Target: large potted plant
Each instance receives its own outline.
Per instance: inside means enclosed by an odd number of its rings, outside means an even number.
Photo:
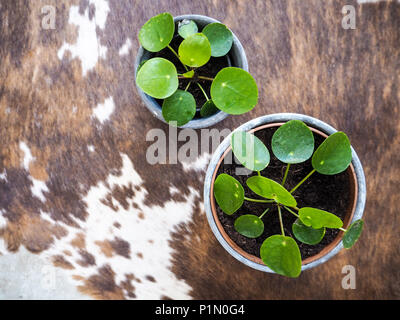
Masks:
[[[147,108],[159,119],[170,124],[181,127],[201,128],[210,126],[222,120],[229,114],[241,114],[251,110],[258,102],[258,89],[255,81],[248,71],[248,66],[246,56],[242,46],[237,38],[225,25],[211,18],[198,15],[186,15],[173,18],[170,13],[163,13],[149,19],[140,30],[138,37],[141,45],[137,57],[135,68],[135,77],[139,93]]]
[[[342,247],[351,248],[360,237],[363,226],[362,218],[366,195],[364,172],[360,162],[345,133],[337,131],[322,121],[307,116],[295,114],[276,114],[255,119],[241,126],[222,142],[215,152],[207,171],[204,189],[204,198],[208,221],[217,238],[227,251],[240,261],[256,269],[268,272],[273,272],[290,277],[298,277],[301,271],[318,265],[335,255]]]

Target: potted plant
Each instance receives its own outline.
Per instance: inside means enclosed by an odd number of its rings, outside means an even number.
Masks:
[[[205,206],[209,223],[221,244],[235,257],[246,264],[259,270],[276,273],[289,277],[298,277],[301,271],[324,262],[338,252],[342,247],[349,248],[354,245],[361,233],[363,226],[362,214],[365,202],[365,180],[361,165],[345,134],[314,118],[293,114],[279,114],[255,119],[235,130],[230,136],[226,138],[214,154],[207,171],[205,185]],[[228,159],[233,155],[237,163],[230,161],[223,163],[223,159]]]
[[[229,114],[240,114],[250,111],[258,102],[258,90],[255,80],[248,72],[247,60],[243,49],[237,38],[226,26],[211,18],[195,15],[181,16],[174,19],[170,13],[162,13],[153,17],[144,24],[139,33],[139,41],[141,45],[135,67],[137,87],[146,105],[158,118],[172,125],[198,128],[210,126],[223,119]]]

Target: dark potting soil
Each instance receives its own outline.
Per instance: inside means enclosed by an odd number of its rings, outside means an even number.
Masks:
[[[276,206],[266,203],[257,203],[244,201],[242,207],[231,216],[227,215],[217,206],[217,215],[227,235],[241,248],[248,253],[258,257],[261,245],[266,238],[275,234],[281,234],[281,230]],[[345,216],[350,200],[350,185],[347,170],[334,176],[323,175],[316,172],[293,193],[299,207],[313,207],[333,213],[343,220]],[[292,225],[296,219],[294,215],[283,209],[281,209],[285,235],[294,238],[299,246],[301,254],[303,260],[318,253],[335,239],[340,230],[327,228],[324,238],[318,245],[307,245],[296,240],[292,232]],[[255,239],[251,239],[241,235],[234,229],[234,221],[243,214],[253,214],[259,216],[267,208],[271,208],[262,219],[265,227],[264,232],[261,236]],[[264,129],[255,132],[256,136],[262,140],[269,149],[271,156],[270,164],[260,173],[264,176],[280,183],[283,178],[286,166],[273,155],[270,145],[273,133],[277,130],[277,127]],[[298,184],[312,169],[311,159],[303,163],[291,165],[285,185],[286,190],[290,190]],[[248,175],[235,175],[236,168],[244,168],[235,160],[232,165],[222,162],[216,174],[226,173],[237,179],[243,185],[246,197],[262,199],[247,187],[246,180],[251,176],[258,175],[252,172]],[[315,143],[315,149],[323,142],[324,138],[314,133]],[[228,154],[228,159],[232,156]]]
[[[207,77],[214,78],[219,71],[224,68],[229,66],[229,54],[225,56],[216,58],[212,56],[210,59],[205,65],[196,69],[196,74]],[[193,95],[195,99],[197,107],[197,111],[194,118],[201,118],[199,111],[203,105],[207,100],[199,87],[193,82],[187,91]],[[182,64],[169,48],[166,48],[157,53],[152,57],[162,57],[172,62],[177,69],[178,73],[182,74],[186,72]],[[170,44],[170,45],[178,54],[178,49],[180,44],[184,39],[177,34],[175,34]],[[197,80],[203,88],[210,99],[211,81],[200,79]],[[179,89],[184,90],[190,81],[189,79],[179,79]],[[161,108],[163,101],[162,99],[156,99]]]

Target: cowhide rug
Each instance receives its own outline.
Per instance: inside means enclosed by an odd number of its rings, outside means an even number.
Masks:
[[[18,255],[25,249],[44,260],[44,265],[61,272],[82,295],[99,299],[186,299],[379,298],[400,298],[398,230],[399,177],[400,31],[400,4],[396,1],[257,1],[147,1],[125,0],[0,0],[0,261],[10,255]],[[209,15],[227,24],[240,38],[247,53],[251,72],[256,78],[260,91],[259,105],[250,113],[228,118],[217,126],[218,130],[233,129],[242,123],[260,115],[278,112],[297,112],[315,116],[348,133],[363,162],[368,184],[368,200],[365,214],[366,228],[361,240],[351,252],[343,251],[324,265],[303,273],[299,279],[288,279],[252,270],[233,259],[216,241],[206,221],[202,201],[203,179],[211,148],[189,163],[151,165],[146,160],[146,151],[153,142],[145,140],[149,131],[158,127],[169,136],[168,127],[149,113],[141,101],[135,88],[134,63],[138,47],[137,34],[142,24],[153,15],[167,11],[173,14],[195,13]],[[351,264],[357,269],[357,290],[344,290],[341,285],[343,266]],[[356,29],[344,30],[341,25],[343,5],[354,5],[356,12]],[[8,272],[16,278],[21,267],[10,264]],[[53,30],[47,18],[53,7],[56,18]],[[0,274],[0,282],[10,275]],[[28,284],[32,279],[23,279]]]

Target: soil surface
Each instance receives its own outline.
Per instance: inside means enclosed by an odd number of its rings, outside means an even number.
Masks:
[[[211,57],[209,61],[204,66],[197,68],[195,74],[207,77],[214,78],[219,71],[224,68],[230,66],[230,62],[229,54],[222,57]],[[156,53],[151,57],[162,57],[172,62],[177,69],[178,73],[182,74],[186,72],[182,64],[176,56],[171,51],[168,47]],[[197,111],[194,119],[201,118],[199,111],[205,102],[207,101],[204,95],[198,86],[193,81],[188,90],[193,95],[196,101]],[[170,44],[170,45],[177,53],[180,44],[184,39],[176,33]],[[210,99],[210,95],[211,81],[201,79],[197,79]],[[179,89],[185,90],[190,80],[188,79],[179,79]],[[163,101],[162,99],[156,99],[161,108]]]
[[[227,235],[241,248],[249,254],[260,257],[259,250],[264,240],[273,234],[281,234],[278,211],[275,205],[245,201],[242,207],[231,216],[227,215],[217,206],[217,215]],[[350,202],[350,187],[349,176],[347,171],[331,176],[323,175],[316,172],[293,193],[299,208],[307,206],[327,211],[335,214],[343,220]],[[282,213],[285,235],[293,237],[298,243],[303,260],[318,253],[335,239],[339,231],[335,229],[327,229],[324,237],[318,245],[307,245],[296,240],[292,233],[292,225],[297,217],[283,209]],[[255,239],[250,239],[239,234],[234,228],[234,221],[243,214],[253,214],[259,216],[268,207],[272,208],[262,218],[265,227],[264,232],[261,236]],[[270,144],[273,134],[278,128],[268,128],[255,132],[255,135],[262,140],[269,150],[271,155],[271,161],[267,168],[261,171],[262,175],[280,183],[283,178],[286,166],[273,155]],[[290,190],[312,170],[311,159],[303,163],[291,165],[285,185],[286,189]],[[226,173],[237,179],[243,185],[246,197],[261,199],[247,187],[246,181],[249,177],[258,174],[252,172],[248,175],[235,175],[236,168],[244,168],[239,163],[227,164],[223,161],[216,174]],[[321,144],[324,138],[314,133],[315,143],[315,149]]]

